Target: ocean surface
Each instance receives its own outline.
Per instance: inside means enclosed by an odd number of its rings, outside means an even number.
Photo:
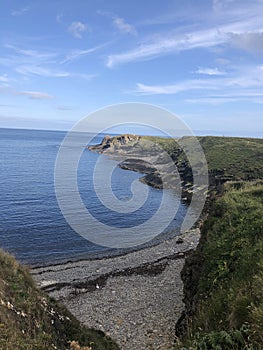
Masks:
[[[92,243],[75,232],[68,224],[61,212],[56,199],[54,183],[54,170],[56,158],[60,145],[67,133],[60,131],[52,131],[12,129],[0,129],[0,184],[1,188],[0,207],[1,218],[0,225],[0,247],[14,255],[23,263],[35,266],[54,264],[64,262],[123,253],[122,249],[113,249]],[[149,187],[149,191],[147,199],[141,208],[132,213],[117,213],[105,207],[97,196],[93,183],[94,167],[99,157],[104,157],[101,161],[113,162],[117,165],[116,161],[84,149],[78,166],[78,186],[81,197],[85,205],[96,219],[105,224],[114,227],[133,227],[142,223],[152,217],[160,205],[164,191]],[[125,170],[116,167],[112,175],[111,185],[115,196],[124,203],[131,198],[131,183],[143,175],[134,172]],[[180,203],[178,212],[170,224],[158,238],[160,239],[176,235],[187,209],[184,204]],[[169,190],[170,205],[176,205],[180,201],[173,191]],[[99,135],[92,139],[91,144],[99,143],[105,135]],[[76,218],[81,222],[81,214],[76,213]],[[140,186],[147,186],[141,183]],[[99,168],[102,173],[103,168]]]

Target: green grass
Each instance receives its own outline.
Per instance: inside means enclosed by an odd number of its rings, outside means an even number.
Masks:
[[[211,176],[220,178],[225,177],[232,177],[237,180],[250,180],[259,178],[263,178],[263,140],[261,139],[248,138],[226,137],[204,136],[206,137],[196,137],[202,147],[208,164],[208,168]],[[183,153],[178,153],[178,143],[173,139],[160,137],[148,136],[144,138],[158,144],[163,149],[168,152],[171,156],[175,155],[179,163],[185,160],[185,157]],[[185,137],[183,141],[186,144],[191,143],[191,137]]]
[[[263,178],[263,140],[261,139],[246,138],[226,137],[214,137],[198,137],[200,143],[203,148],[207,161],[210,172],[222,171],[225,176],[233,175],[237,179],[249,180],[259,178]]]
[[[185,284],[186,298],[191,304],[191,308],[195,313],[187,319],[188,323],[184,334],[175,349],[218,349],[249,349],[258,350],[263,348],[263,220],[262,216],[263,208],[263,181],[257,182],[241,182],[229,183],[225,185],[225,192],[214,204],[213,209],[203,229],[202,240],[197,250],[186,263],[183,273],[183,277]]]
[[[58,349],[60,350],[69,349],[69,342],[75,340],[82,346],[89,346],[93,350],[117,350],[118,348],[114,343],[101,332],[84,328],[80,324],[64,307],[37,289],[28,271],[17,262],[14,258],[0,250],[0,350],[45,350]]]

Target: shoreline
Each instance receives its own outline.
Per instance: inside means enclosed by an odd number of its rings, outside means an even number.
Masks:
[[[131,253],[136,252],[142,251],[148,248],[154,247],[166,241],[172,240],[180,237],[181,235],[179,226],[178,228],[174,228],[167,231],[163,232],[159,235],[151,240],[141,245],[135,247],[127,248],[112,248],[112,250],[106,251],[90,251],[87,256],[82,256],[74,258],[67,258],[63,259],[54,262],[43,264],[45,263],[38,263],[34,264],[30,263],[21,263],[27,266],[29,266],[30,270],[40,269],[42,268],[44,269],[50,267],[67,265],[68,264],[73,264],[80,263],[84,261],[89,261],[104,260],[121,257]]]
[[[200,240],[200,228],[194,228],[180,235],[180,227],[177,234],[174,230],[161,235],[149,243],[112,255],[112,251],[107,257],[98,257],[59,264],[32,268],[31,273],[38,286],[52,297],[66,305],[70,312],[87,327],[103,331],[107,335],[116,341],[121,350],[132,350],[142,348],[148,350],[156,349],[167,350],[173,346],[175,335],[175,325],[180,318],[185,307],[183,300],[183,282],[181,278],[181,272],[185,263],[185,258],[195,250]],[[118,166],[126,170],[139,172],[145,175],[140,181],[157,188],[162,189],[164,184],[160,182],[158,172],[149,165],[150,157],[131,159],[124,161],[117,155]],[[166,173],[168,181],[164,187],[172,188],[174,184]],[[96,146],[89,150],[97,151]],[[104,153],[109,157],[113,154]],[[105,141],[110,141],[106,136]]]
[[[87,327],[101,330],[116,340],[122,350],[133,350],[137,348],[166,350],[173,345],[174,337],[174,327],[184,308],[183,297],[183,284],[180,274],[187,256],[197,247],[200,237],[200,230],[196,228],[154,246],[120,256],[101,259],[82,261],[32,269],[31,274],[39,287],[48,292],[50,296],[60,301]]]

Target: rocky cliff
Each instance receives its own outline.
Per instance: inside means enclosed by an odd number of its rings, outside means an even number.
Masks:
[[[156,188],[175,188],[176,186],[183,185],[183,198],[190,201],[191,193],[191,183],[192,175],[186,160],[179,159],[178,157],[182,152],[178,145],[174,146],[172,154],[164,147],[157,142],[156,143],[156,138],[144,137],[128,134],[123,135],[115,136],[114,137],[106,136],[99,145],[88,146],[89,150],[109,155],[121,161],[119,165],[122,169],[134,171],[141,173],[145,175],[139,180],[146,184]],[[164,144],[166,145],[167,139],[166,139]]]

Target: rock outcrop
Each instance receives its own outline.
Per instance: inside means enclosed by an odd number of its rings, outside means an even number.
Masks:
[[[122,151],[126,152],[136,145],[139,141],[141,138],[140,136],[129,134],[123,134],[125,135],[121,135],[112,137],[108,136],[108,135],[104,137],[100,145],[93,145],[88,147],[90,150],[95,151],[99,153],[105,153],[122,152]]]
[[[182,186],[183,193],[182,198],[187,201],[191,201],[192,192],[192,188],[191,184],[192,180],[192,174],[191,170],[186,159],[180,158],[182,151],[179,145],[175,148],[174,147],[172,154],[168,152],[156,142],[149,138],[135,135],[125,134],[124,135],[114,136],[115,137],[105,136],[100,145],[87,146],[89,150],[105,154],[120,160],[119,167],[126,170],[136,171],[145,175],[139,179],[140,181],[155,188],[177,188],[178,186]]]

